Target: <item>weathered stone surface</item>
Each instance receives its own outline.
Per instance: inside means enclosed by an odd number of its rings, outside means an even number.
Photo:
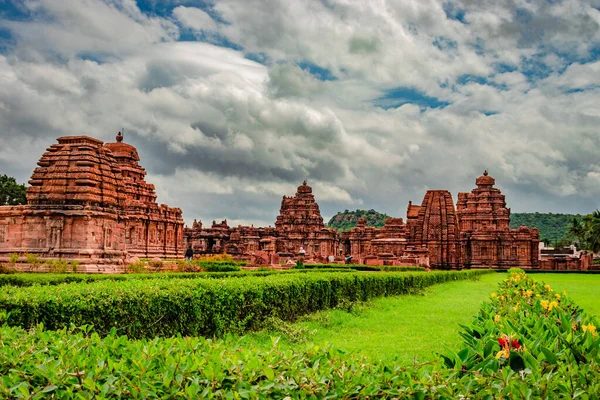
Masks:
[[[275,223],[275,227],[263,227],[257,228],[250,226],[229,227],[226,220],[217,225],[214,221],[210,228],[203,228],[201,223],[194,221],[192,228],[185,228],[185,239],[198,255],[209,254],[215,254],[224,252],[240,258],[252,258],[254,254],[269,254],[269,264],[274,256],[297,257],[302,247],[306,252],[306,256],[323,258],[339,255],[339,241],[335,230],[325,228],[318,206],[312,193],[312,188],[304,181],[294,197],[283,197],[280,213]]]
[[[477,188],[473,189],[470,193],[459,193],[457,205],[457,211],[460,221],[460,244],[463,257],[463,265],[467,267],[495,267],[508,268],[512,267],[539,268],[539,230],[522,226],[516,230],[510,229],[510,209],[506,207],[505,197],[500,190],[494,187],[496,181],[485,171],[483,175],[476,179]]]
[[[31,178],[27,192],[28,206],[0,207],[0,249],[0,259],[6,259],[9,253],[21,253],[36,254],[44,259],[53,258],[73,259],[89,265],[104,265],[107,271],[123,265],[126,258],[133,256],[170,258],[183,256],[183,223],[181,210],[157,204],[154,186],[145,182],[145,171],[138,163],[139,157],[134,147],[122,142],[122,135],[118,134],[116,143],[103,144],[100,140],[85,136],[72,136],[62,137],[43,154]],[[82,270],[95,270],[95,268],[82,266]]]

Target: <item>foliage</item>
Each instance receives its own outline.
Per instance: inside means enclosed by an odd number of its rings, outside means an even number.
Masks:
[[[425,271],[425,267],[413,266],[370,266],[362,264],[304,264],[303,267],[309,269],[350,269],[360,271],[383,271],[392,272],[415,271]]]
[[[380,213],[374,210],[362,210],[358,209],[354,211],[345,210],[344,212],[339,212],[330,219],[327,225],[330,228],[334,228],[340,231],[347,231],[356,226],[359,218],[366,218],[367,226],[380,227],[385,226],[385,220],[390,217],[389,215]]]
[[[484,303],[477,318],[461,331],[465,347],[458,352],[448,351],[429,363],[406,367],[381,363],[370,363],[353,355],[308,344],[294,350],[282,349],[274,337],[269,349],[242,346],[236,339],[211,340],[191,337],[161,338],[135,341],[119,335],[114,328],[104,338],[92,332],[89,326],[65,329],[57,332],[45,331],[42,326],[29,330],[5,327],[0,329],[0,394],[6,398],[126,398],[418,398],[446,399],[455,398],[489,399],[570,398],[596,399],[600,389],[599,341],[596,321],[585,314],[563,294],[556,294],[547,286],[529,279],[520,271],[513,271],[509,279],[502,283],[490,302]]]
[[[51,273],[67,273],[68,271],[69,263],[65,260],[59,259],[55,259],[57,260],[47,260],[44,264],[48,267],[48,271]]]
[[[138,274],[147,273],[148,269],[145,262],[141,260],[129,263],[126,267],[126,273],[133,274]]]
[[[0,176],[0,206],[15,205],[23,205],[27,204],[26,195],[26,189],[24,184],[19,185],[14,178],[4,174]]]
[[[269,269],[268,271],[243,271],[221,272],[179,273],[151,273],[129,274],[54,274],[44,273],[40,274],[24,273],[14,273],[14,270],[9,270],[11,275],[0,275],[0,286],[9,286],[24,287],[36,285],[57,285],[71,283],[91,283],[99,281],[119,281],[128,280],[165,279],[217,279],[230,278],[261,277],[279,274],[322,272],[319,270],[290,270],[282,271]],[[352,270],[346,269],[345,270],[335,269],[327,272],[352,272]]]
[[[583,216],[581,219],[576,218],[572,218],[569,224],[568,231],[569,237],[574,240],[578,248],[588,250],[594,253],[600,252],[600,210],[596,210],[594,213]]]
[[[9,256],[9,263],[14,264],[16,264],[18,261],[20,257],[20,254],[16,253],[10,253]]]
[[[31,328],[42,322],[47,329],[59,329],[73,323],[77,325],[93,325],[95,331],[106,335],[114,326],[119,332],[135,338],[160,336],[183,335],[220,336],[228,332],[241,332],[260,329],[268,316],[291,322],[300,316],[323,309],[332,308],[345,301],[365,301],[376,297],[403,294],[438,283],[472,278],[490,272],[485,270],[455,272],[439,271],[428,273],[396,273],[376,274],[344,273],[276,274],[259,278],[251,277],[244,279],[157,279],[113,281],[100,281],[93,284],[80,284],[58,285],[49,290],[42,285],[23,288],[4,287],[0,294],[0,308],[9,312],[8,321],[10,325]]]
[[[580,220],[583,216],[576,214],[539,213],[511,213],[511,217],[510,224],[511,228],[516,229],[523,225],[533,228],[538,228],[541,241],[548,245],[556,247],[570,244],[568,241],[568,228],[570,221],[574,218]]]
[[[34,270],[38,268],[41,264],[42,263],[41,259],[39,255],[30,253],[26,253],[25,255],[26,259],[26,262],[31,265],[31,269]]]

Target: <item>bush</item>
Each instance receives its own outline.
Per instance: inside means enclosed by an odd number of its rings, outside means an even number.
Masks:
[[[26,262],[31,265],[31,269],[34,270],[38,268],[41,264],[41,259],[39,255],[35,254],[26,253],[25,256],[26,258]]]
[[[135,338],[160,336],[185,335],[220,336],[228,332],[243,332],[261,328],[266,318],[270,316],[291,322],[302,315],[324,309],[335,307],[345,302],[366,301],[375,297],[403,294],[438,283],[455,280],[467,279],[489,272],[484,270],[453,272],[368,274],[344,273],[273,274],[261,278],[251,277],[244,279],[129,279],[121,281],[100,281],[92,285],[86,284],[57,285],[51,292],[42,286],[22,288],[5,287],[0,294],[0,308],[9,312],[8,324],[30,328],[42,322],[47,329],[60,329],[72,323],[76,325],[93,325],[95,330],[101,334],[107,334],[114,326],[119,332]]]
[[[9,256],[9,263],[13,264],[13,265],[17,263],[20,257],[20,254],[16,253],[10,253]]]
[[[49,272],[54,273],[66,273],[68,270],[69,263],[67,261],[60,259],[56,259],[58,260],[49,260],[45,262],[48,268]]]
[[[125,272],[131,274],[140,274],[148,272],[148,269],[146,265],[146,262],[139,260],[141,261],[137,261],[129,263],[126,267]]]
[[[457,352],[449,350],[432,362],[406,367],[369,362],[355,355],[307,344],[293,349],[280,347],[275,337],[269,349],[247,344],[231,337],[219,340],[190,337],[162,338],[134,341],[118,335],[115,328],[104,338],[92,332],[89,326],[54,332],[38,327],[29,330],[5,327],[0,329],[0,394],[5,398],[55,397],[60,398],[205,398],[335,398],[494,399],[567,398],[597,399],[600,392],[600,369],[598,321],[585,314],[564,293],[556,295],[549,286],[533,281],[517,270],[508,278],[482,307],[472,324],[461,329],[465,347]],[[302,343],[311,333],[290,326],[272,316],[264,323],[273,331]],[[0,313],[0,321],[7,318],[6,312]]]
[[[305,264],[304,267],[310,269],[340,269],[345,268],[360,271],[383,271],[392,272],[415,271],[425,271],[425,267],[415,266],[370,266],[362,264]]]

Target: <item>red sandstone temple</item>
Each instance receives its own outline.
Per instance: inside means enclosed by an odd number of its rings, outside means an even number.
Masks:
[[[28,206],[0,206],[0,261],[7,261],[11,253],[38,255],[43,259],[66,259],[80,261],[82,271],[97,272],[121,271],[125,263],[134,257],[155,258],[181,258],[186,247],[191,246],[197,255],[227,253],[242,259],[251,259],[257,263],[278,264],[280,257],[293,258],[302,255],[309,261],[326,262],[334,259],[339,262],[350,256],[353,262],[375,265],[422,265],[438,269],[489,267],[500,268],[539,268],[539,230],[524,227],[514,230],[509,227],[510,209],[506,207],[505,197],[495,186],[495,180],[486,172],[476,180],[476,188],[469,193],[459,193],[456,208],[451,193],[445,190],[428,190],[420,206],[408,203],[406,223],[402,218],[388,218],[382,228],[368,227],[362,218],[351,231],[338,234],[335,230],[326,228],[311,187],[304,181],[293,197],[284,196],[274,227],[239,226],[230,228],[225,220],[204,229],[201,222],[194,221],[193,227],[184,229],[181,210],[157,204],[154,186],[145,181],[146,172],[139,164],[139,155],[134,147],[123,142],[123,136],[119,133],[114,144],[85,136],[63,136],[43,154],[31,178],[27,192]]]
[[[210,228],[203,229],[200,222],[194,221],[192,228],[185,228],[185,234],[186,242],[194,249],[194,253],[199,255],[223,252],[242,258],[252,258],[256,256],[270,264],[280,257],[292,258],[300,255],[301,250],[311,259],[324,261],[330,256],[339,256],[340,252],[338,235],[335,230],[326,228],[318,206],[312,193],[312,189],[305,180],[298,188],[295,196],[291,197],[283,196],[280,213],[275,222],[275,227],[267,227],[257,228],[250,226],[229,227],[226,220],[217,225],[214,220]]]
[[[508,268],[512,267],[531,268],[539,268],[538,254],[539,240],[538,230],[525,227],[514,230],[509,227],[510,211],[500,190],[493,187],[496,181],[486,172],[476,180],[477,188],[470,193],[459,193],[459,200],[455,209],[450,191],[442,190],[431,190],[427,192],[420,207],[409,202],[407,210],[407,220],[405,225],[401,219],[389,218],[385,226],[379,229],[365,226],[364,221],[360,221],[357,227],[341,235],[345,253],[353,256],[353,262],[381,265],[426,265],[438,269],[482,267]]]
[[[146,171],[137,163],[140,159],[136,149],[132,146],[123,142],[123,136],[119,133],[115,143],[104,143],[97,139],[85,136],[69,136],[58,138],[58,143],[50,146],[40,159],[27,188],[27,206],[0,206],[0,259],[7,260],[10,253],[31,254],[40,255],[43,259],[56,258],[75,260],[81,262],[81,270],[93,272],[120,271],[126,260],[135,256],[140,257],[181,258],[183,254],[183,226],[182,213],[180,209],[157,204],[154,186],[145,181]]]

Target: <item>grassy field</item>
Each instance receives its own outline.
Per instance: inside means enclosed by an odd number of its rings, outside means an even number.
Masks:
[[[415,295],[381,298],[351,310],[329,310],[316,313],[302,319],[296,323],[248,335],[242,340],[248,343],[270,345],[272,336],[280,335],[282,344],[292,347],[301,346],[301,341],[307,341],[322,346],[329,344],[342,351],[358,353],[375,362],[397,363],[405,365],[413,363],[415,358],[419,361],[431,360],[435,352],[441,352],[447,347],[453,349],[460,348],[459,324],[468,323],[477,312],[481,303],[489,298],[489,294],[495,291],[499,282],[506,278],[506,274],[496,273],[483,276],[479,281],[464,281],[441,284],[428,288],[421,294]],[[600,275],[544,274],[534,274],[533,278],[551,285],[559,294],[563,290],[588,312],[600,316],[600,296],[597,291],[600,286]]]
[[[564,290],[573,300],[587,312],[600,318],[600,275],[596,274],[590,274],[586,275],[582,274],[532,274],[531,277],[536,280],[545,282],[551,286],[556,292],[560,293]]]
[[[445,346],[456,348],[460,345],[459,323],[466,323],[476,314],[482,301],[486,300],[506,274],[492,273],[481,277],[480,281],[464,281],[447,283],[430,287],[421,294],[377,299],[366,305],[354,309],[350,312],[343,310],[331,310],[315,313],[294,324],[290,325],[275,333],[263,332],[247,335],[244,340],[254,344],[261,343],[266,345],[271,343],[270,337],[283,332],[282,339],[285,345],[295,346],[294,340],[305,338],[309,341],[320,346],[331,344],[336,348],[348,352],[357,352],[373,361],[397,362],[404,364],[412,363],[415,357],[421,361],[431,360],[433,351],[443,351]]]

